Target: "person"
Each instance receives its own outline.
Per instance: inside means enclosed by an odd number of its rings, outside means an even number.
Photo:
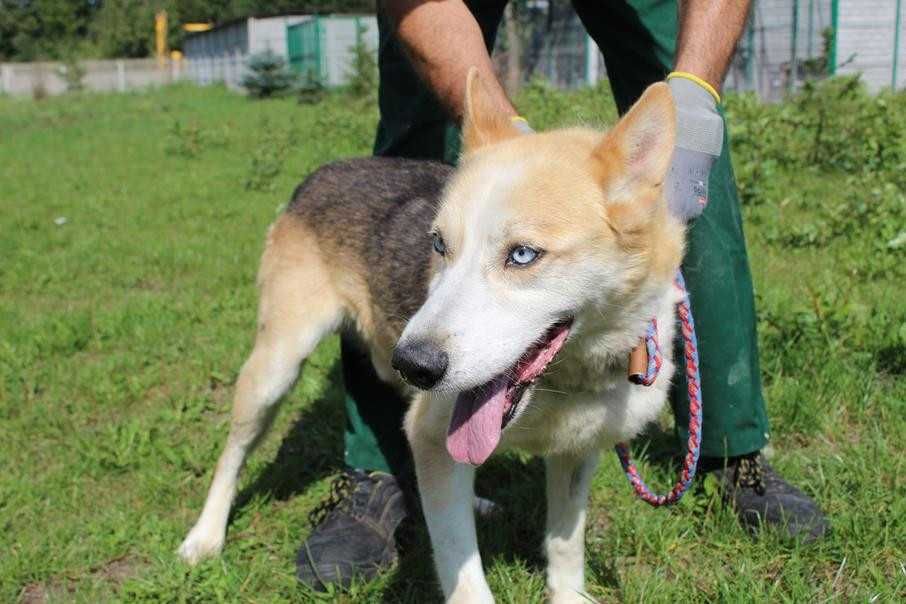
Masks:
[[[650,84],[667,79],[677,107],[677,146],[665,191],[671,208],[688,217],[700,213],[689,229],[687,251],[682,267],[695,314],[700,356],[704,414],[701,471],[715,474],[725,500],[735,509],[743,525],[754,531],[767,524],[806,540],[815,540],[826,532],[828,522],[815,502],[782,478],[763,459],[761,452],[768,441],[768,424],[760,380],[753,291],[736,188],[718,92],[748,14],[749,2],[734,0],[572,0],[579,18],[602,52],[618,110],[623,114]],[[462,115],[467,71],[475,65],[500,109],[518,120],[518,112],[495,77],[490,55],[507,0],[378,0],[380,120],[374,147],[375,155],[441,160],[455,165],[459,152],[459,121]],[[341,344],[346,395],[345,461],[348,468],[314,520],[316,525],[297,555],[297,577],[316,589],[333,582],[347,584],[353,576],[368,578],[393,564],[396,554],[395,534],[400,523],[412,511],[404,495],[412,470],[402,424],[406,404],[392,389],[381,383],[354,339],[345,336]],[[671,400],[680,442],[687,441],[688,409],[684,377],[677,374]]]

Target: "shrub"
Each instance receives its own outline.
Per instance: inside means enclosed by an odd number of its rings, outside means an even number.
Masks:
[[[323,100],[325,93],[325,88],[319,79],[314,77],[309,77],[304,79],[298,87],[297,92],[298,96],[297,99],[299,103],[307,105],[319,103]]]
[[[249,59],[247,65],[247,72],[240,82],[243,87],[247,89],[250,95],[255,98],[266,98],[285,94],[293,88],[297,77],[288,67],[284,59],[271,51],[267,50],[253,55]]]
[[[40,101],[46,99],[49,95],[46,85],[42,77],[32,86],[32,98],[36,101]]]
[[[275,188],[275,182],[281,173],[286,159],[299,137],[299,133],[296,127],[283,128],[273,125],[268,119],[263,119],[260,123],[258,129],[260,136],[258,143],[252,152],[248,170],[242,186],[247,190],[265,192],[273,192]]]
[[[57,70],[58,75],[64,82],[66,86],[67,92],[78,92],[84,89],[84,80],[86,73],[85,67],[73,56],[69,55],[63,62]]]
[[[370,98],[376,93],[377,87],[378,70],[374,50],[369,47],[365,41],[366,28],[360,24],[357,31],[356,44],[349,49],[353,56],[349,76],[349,90],[352,95],[358,98]]]
[[[869,94],[856,75],[817,82],[807,82],[798,94],[782,104],[764,104],[752,95],[729,95],[727,107],[740,190],[744,202],[762,202],[784,193],[775,188],[777,172],[792,169],[823,173],[840,173],[869,180],[878,175],[902,188],[906,185],[906,94],[887,91],[874,95]]]

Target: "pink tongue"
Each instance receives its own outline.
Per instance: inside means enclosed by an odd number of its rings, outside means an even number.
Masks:
[[[490,383],[471,391],[461,393],[456,401],[445,446],[453,459],[460,463],[468,463],[476,466],[484,463],[498,445],[501,435],[508,383],[507,377],[500,376]]]

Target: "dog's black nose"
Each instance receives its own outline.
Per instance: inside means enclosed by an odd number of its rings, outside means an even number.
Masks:
[[[434,386],[445,374],[448,364],[448,355],[436,344],[427,340],[422,340],[399,345],[395,348],[392,358],[392,366],[401,373],[405,380],[416,387],[427,390]]]

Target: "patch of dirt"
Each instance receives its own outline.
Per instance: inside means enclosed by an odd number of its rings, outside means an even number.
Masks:
[[[127,555],[110,561],[92,571],[93,577],[104,581],[119,584],[136,575],[139,568],[142,565],[140,560],[132,556]]]
[[[601,538],[609,531],[613,523],[609,514],[599,509],[593,510],[592,510],[587,521],[587,529],[588,539]]]
[[[40,583],[33,583],[25,586],[20,593],[18,600],[19,604],[44,604],[48,599],[48,588]]]
[[[124,555],[104,563],[91,569],[80,576],[61,576],[53,577],[43,582],[31,583],[23,587],[19,595],[18,604],[45,604],[49,602],[71,600],[70,595],[75,592],[80,583],[88,581],[98,581],[108,583],[111,587],[115,587],[132,577],[136,576],[145,562],[137,556],[129,555]]]
[[[144,278],[139,278],[134,284],[132,288],[146,291],[157,292],[164,291],[168,285],[162,279]]]
[[[49,602],[55,602],[64,601],[71,599],[70,594],[75,590],[75,581],[67,579],[52,578],[45,582],[26,585],[20,593],[18,604],[45,604]]]

